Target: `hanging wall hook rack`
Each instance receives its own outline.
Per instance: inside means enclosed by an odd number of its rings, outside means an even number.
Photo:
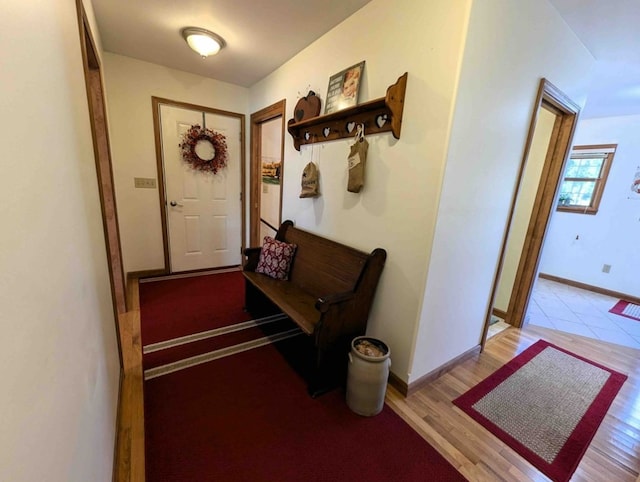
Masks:
[[[350,137],[354,134],[357,125],[361,125],[365,128],[368,135],[391,131],[396,140],[400,138],[405,94],[408,73],[405,73],[392,85],[387,90],[386,96],[339,111],[298,122],[291,118],[288,122],[288,131],[293,138],[295,148],[299,151],[301,145],[327,141]]]

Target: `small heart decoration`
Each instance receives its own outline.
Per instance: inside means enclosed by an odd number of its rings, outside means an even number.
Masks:
[[[329,135],[331,130],[329,127],[325,127],[323,130],[323,135],[326,139]]]
[[[377,128],[382,128],[385,124],[387,120],[387,115],[385,114],[383,115],[378,115],[376,118],[376,125],[379,127]]]
[[[306,141],[309,141],[310,137],[310,133],[307,131],[306,133],[305,131],[304,137]]]
[[[346,126],[348,133],[352,133],[355,128],[356,124],[356,123],[352,121],[353,122],[348,122]]]
[[[295,116],[296,122],[297,122],[301,121],[305,113],[306,112],[302,109],[298,109],[297,111],[296,109]]]

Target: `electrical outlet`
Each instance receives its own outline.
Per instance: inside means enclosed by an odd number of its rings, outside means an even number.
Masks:
[[[141,178],[135,177],[134,180],[134,184],[135,188],[146,188],[155,189],[156,187],[156,179],[154,178]]]
[[[602,268],[602,272],[605,273],[610,273],[611,267],[611,265],[605,264],[604,264]]]

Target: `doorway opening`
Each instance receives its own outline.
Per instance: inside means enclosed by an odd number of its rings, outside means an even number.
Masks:
[[[610,243],[617,237],[612,203],[616,195],[611,192],[604,209],[600,209],[602,197],[617,147],[616,143],[574,146],[563,177],[563,182],[551,222],[546,242],[542,250],[539,272],[525,317],[528,326],[560,331],[636,349],[640,349],[640,326],[633,308],[640,305],[640,298],[631,294],[634,290],[617,291],[606,287],[605,279],[611,271],[612,265],[606,263],[602,265],[600,276],[594,274],[598,260],[616,255],[620,247]],[[594,136],[594,132],[587,129],[582,135]],[[614,183],[613,192],[620,186]],[[621,286],[633,287],[631,283]]]
[[[250,201],[250,246],[260,246],[265,235],[274,236],[282,220],[282,194],[284,166],[284,147],[285,117],[286,99],[251,114],[251,134]]]
[[[495,308],[508,324],[518,328],[522,327],[536,277],[542,247],[556,199],[565,162],[569,154],[580,108],[561,91],[546,79],[541,79],[517,180],[512,199],[511,207],[501,246],[501,254],[493,284],[489,307],[486,314],[481,344],[484,348]],[[496,303],[502,303],[502,307],[496,307]]]

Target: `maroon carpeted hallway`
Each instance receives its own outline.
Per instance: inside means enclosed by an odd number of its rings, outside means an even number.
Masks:
[[[217,352],[248,344],[252,347],[259,339],[269,343],[269,337],[280,337],[286,333],[297,334],[296,326],[274,307],[266,312],[264,318],[254,319],[244,309],[244,278],[238,270],[216,274],[155,280],[145,280],[140,283],[141,332],[143,348],[143,364],[147,377],[172,370],[176,365],[183,366],[186,360],[207,360],[208,353],[215,357]]]
[[[244,299],[244,281],[240,270],[218,274],[171,279],[164,279],[159,281],[149,280],[142,280],[139,285],[141,318],[141,332],[143,346],[248,320],[250,316],[242,310]]]
[[[213,336],[164,348],[145,354],[145,441],[147,482],[226,481],[368,481],[465,480],[454,468],[387,406],[378,416],[368,418],[356,415],[348,409],[341,389],[313,399],[308,395],[306,383],[301,374],[310,339],[293,330],[290,320],[279,318],[254,327],[242,310],[243,296],[241,272],[209,276],[205,279],[170,280],[141,284],[142,335],[146,346],[173,341],[166,338],[213,332]],[[187,368],[179,366],[184,358],[199,362]],[[202,362],[198,355],[213,353],[211,360]],[[253,347],[250,340],[267,340],[266,344]],[[198,284],[205,292],[196,294]]]

